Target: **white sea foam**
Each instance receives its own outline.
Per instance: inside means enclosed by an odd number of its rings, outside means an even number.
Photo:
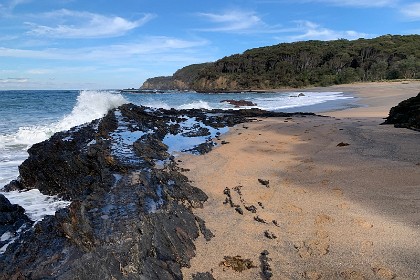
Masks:
[[[177,107],[177,109],[213,109],[213,108],[208,102],[200,100],[197,100],[199,101],[184,104]]]
[[[251,101],[257,104],[258,108],[270,111],[276,111],[284,109],[294,108],[320,104],[325,102],[337,100],[351,99],[354,97],[345,95],[341,92],[303,92],[303,96],[299,96],[299,93],[288,93],[280,95],[256,98]]]
[[[172,108],[179,109],[230,109],[257,108],[270,111],[278,111],[295,108],[299,111],[304,110],[306,106],[311,106],[324,103],[331,101],[335,101],[347,99],[352,99],[353,97],[342,92],[303,92],[304,95],[299,96],[300,92],[278,92],[276,93],[247,93],[205,94],[193,94],[189,93],[184,95],[183,93],[170,94],[166,94],[164,99],[161,95],[127,95],[127,98],[134,103],[143,105],[147,107],[168,109]],[[247,106],[235,108],[235,106],[221,101],[226,99],[239,100],[245,100],[256,104],[256,106]],[[334,109],[334,106],[330,108]]]
[[[155,100],[157,101],[149,102],[151,101],[142,103],[142,105],[147,107],[154,108],[159,108],[166,109],[168,110],[172,108],[180,110],[185,109],[212,109],[217,108],[210,105],[210,103],[202,100],[200,100],[189,102],[191,100],[185,100],[186,103],[184,103],[176,105],[171,105],[163,101]]]
[[[18,167],[27,157],[26,150],[21,150],[23,149],[13,151],[9,151],[0,149],[0,189],[6,184],[13,180],[17,177],[18,173]]]
[[[58,124],[57,127],[60,130],[67,130],[72,127],[103,117],[108,111],[112,109],[122,105],[127,102],[122,95],[118,94],[111,93],[107,91],[81,91],[77,99],[77,103],[70,114],[62,119]]]
[[[47,215],[54,215],[57,210],[68,206],[71,202],[60,200],[55,196],[51,196],[43,195],[40,191],[36,189],[31,190],[22,192],[17,191],[7,192],[3,193],[9,201],[13,204],[18,204],[23,207],[27,211],[25,212],[30,219],[36,222],[41,220]]]

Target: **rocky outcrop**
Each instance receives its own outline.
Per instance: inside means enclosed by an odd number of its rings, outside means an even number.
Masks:
[[[395,127],[409,128],[411,129],[420,130],[420,92],[417,96],[413,97],[401,102],[396,106],[391,108],[389,115],[386,119],[384,124],[394,124]]]
[[[161,77],[156,77],[147,79],[142,85],[139,89],[146,90],[153,90],[157,89],[162,90],[168,90],[179,89],[174,82],[174,80],[172,76],[159,76]]]
[[[181,79],[176,79],[172,76],[166,76],[164,77],[159,77],[147,79],[142,85],[140,88],[142,90],[181,90],[183,91],[191,89],[191,85]]]
[[[193,90],[193,83],[196,79],[202,69],[211,64],[212,63],[203,63],[201,64],[193,64],[182,68],[178,70],[171,76],[165,76],[150,78],[145,81],[139,89],[146,90],[152,90],[156,89],[165,90]]]
[[[254,106],[258,105],[253,103],[253,102],[245,100],[234,100],[230,99],[228,100],[223,100],[219,102],[224,103],[228,103],[235,106],[235,108],[237,108],[247,106]]]
[[[248,121],[250,117],[263,116],[287,116],[291,114],[271,113],[259,110],[219,111],[185,110],[157,110],[126,104],[110,112],[102,119],[54,135],[48,140],[34,145],[28,150],[29,158],[19,167],[20,179],[9,184],[8,189],[26,189],[37,188],[44,194],[56,195],[72,201],[68,208],[57,211],[54,216],[48,216],[34,226],[25,229],[15,242],[9,244],[5,253],[0,254],[0,279],[182,279],[181,267],[189,266],[190,260],[195,254],[194,240],[201,234],[208,241],[213,235],[202,220],[192,213],[192,209],[202,206],[207,197],[201,190],[191,185],[187,177],[181,174],[171,153],[173,141],[187,145],[192,138],[192,144],[177,149],[194,153],[208,152],[215,144],[212,139],[218,135],[218,128],[229,126]],[[2,231],[14,231],[28,220],[21,207],[11,204],[0,195],[0,218]]]
[[[18,233],[26,228],[31,227],[32,223],[28,217],[24,214],[25,210],[20,206],[15,204],[11,204],[10,202],[4,195],[0,194],[0,252],[7,247],[7,244],[18,235]]]

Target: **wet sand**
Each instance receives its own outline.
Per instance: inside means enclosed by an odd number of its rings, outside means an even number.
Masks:
[[[211,272],[216,279],[269,279],[272,273],[271,279],[420,279],[420,133],[387,125],[380,125],[392,106],[420,92],[420,82],[398,82],[343,85],[326,88],[321,90],[353,92],[365,107],[322,113],[325,117],[264,118],[235,127],[219,140],[227,143],[202,156],[182,156],[181,167],[191,170],[185,172],[195,186],[205,191],[209,197],[203,208],[194,210],[206,223],[215,236],[208,242],[201,235],[196,242],[196,256],[191,261],[191,267],[182,270],[186,279],[199,272]],[[249,259],[254,267],[238,272],[225,260],[226,256],[239,256],[243,259]]]

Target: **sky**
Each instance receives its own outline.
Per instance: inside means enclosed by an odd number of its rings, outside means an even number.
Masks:
[[[171,75],[177,70],[187,65],[212,61],[253,48],[297,41],[372,38],[387,34],[420,34],[420,2],[404,0],[259,0],[206,0],[162,0],[158,1],[146,0],[0,0],[0,89],[107,89],[138,88],[147,78]]]

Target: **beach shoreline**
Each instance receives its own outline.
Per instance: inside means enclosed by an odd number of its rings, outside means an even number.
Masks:
[[[361,106],[338,111],[319,113],[325,117],[315,116],[284,118],[265,118],[231,128],[228,134],[220,136],[220,145],[208,154],[198,156],[190,155],[181,156],[179,163],[194,186],[203,190],[209,197],[203,208],[194,210],[195,214],[204,220],[215,236],[209,242],[200,236],[196,242],[196,256],[191,261],[191,267],[183,269],[184,278],[189,279],[198,273],[210,272],[215,279],[269,279],[271,274],[273,279],[419,279],[420,255],[420,154],[418,147],[420,133],[414,131],[381,124],[391,108],[407,98],[414,96],[420,91],[420,81],[394,83],[369,83],[334,86],[315,90],[350,92],[356,96]],[[240,272],[234,271],[225,258],[235,256],[250,260],[254,267]],[[260,183],[268,181],[268,185]]]

